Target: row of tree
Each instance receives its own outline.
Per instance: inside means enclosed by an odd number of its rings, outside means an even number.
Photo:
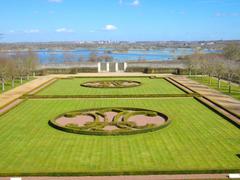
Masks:
[[[221,88],[221,79],[224,79],[228,81],[228,85],[229,93],[231,93],[231,83],[234,79],[235,82],[238,78],[239,86],[240,84],[240,46],[235,44],[229,44],[224,48],[222,53],[216,54],[203,54],[196,52],[195,54],[185,57],[184,60],[188,67],[189,72],[189,76],[196,75],[208,75],[209,77],[209,84],[211,84],[212,78],[212,77],[216,77],[218,80],[218,88]]]
[[[2,91],[5,91],[5,87],[6,81],[7,81],[11,80],[12,88],[14,88],[16,79],[19,79],[21,84],[23,83],[23,78],[27,78],[25,79],[29,80],[31,74],[32,74],[38,63],[38,59],[37,55],[33,52],[31,51],[27,51],[29,52],[19,53],[15,53],[11,55],[4,54],[0,54],[0,76]]]

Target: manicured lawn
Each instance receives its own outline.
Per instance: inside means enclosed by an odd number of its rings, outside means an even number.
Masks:
[[[204,77],[199,77],[200,76],[196,77],[191,77],[191,79],[208,86],[214,89],[221,91],[223,93],[231,96],[235,98],[240,100],[240,86],[233,84],[232,85],[232,92],[229,94],[228,85],[229,84],[225,81],[221,81],[221,87],[222,88],[218,89],[218,83],[216,78],[212,78],[212,83],[210,86],[209,81],[209,77],[203,76]]]
[[[28,100],[6,114],[0,117],[0,173],[39,173],[55,172],[62,173],[70,173],[77,172],[81,173],[112,172],[124,172],[171,171],[202,170],[231,170],[236,169],[240,170],[240,159],[235,155],[240,153],[240,130],[236,127],[215,113],[192,98],[157,98],[153,99],[96,99],[56,100],[52,99]],[[167,115],[173,122],[167,127],[158,131],[136,135],[122,136],[90,136],[67,133],[54,129],[48,125],[48,120],[56,116],[61,113],[73,110],[92,108],[99,108],[102,107],[134,107],[150,109],[159,111]],[[46,92],[51,93],[53,89],[57,90],[59,86],[63,87],[65,81],[60,81]],[[77,93],[81,91],[71,91],[68,87],[66,91]]]
[[[179,89],[165,80],[163,79],[159,79],[139,78],[76,78],[72,79],[60,79],[50,86],[37,94],[42,95],[121,95],[142,94],[184,94],[184,92]],[[80,86],[82,83],[90,81],[103,80],[112,80],[110,79],[117,80],[129,80],[138,81],[142,83],[142,85],[137,87],[125,88],[92,88],[84,87]]]
[[[5,86],[5,91],[4,92],[8,91],[9,90],[13,89],[12,86],[12,82],[10,81],[6,81]],[[15,87],[17,87],[21,85],[20,80],[21,79],[16,79],[15,82]],[[30,81],[34,79],[35,78],[30,78],[30,80],[24,79],[23,80],[23,84]],[[2,90],[2,85],[0,82],[0,94],[3,93]]]

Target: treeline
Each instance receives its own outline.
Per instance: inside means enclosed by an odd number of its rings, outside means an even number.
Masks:
[[[5,51],[14,50],[12,51],[20,50],[18,51],[25,50],[36,50],[34,51],[47,49],[50,50],[70,50],[84,48],[84,49],[95,50],[99,48],[113,49],[117,51],[121,51],[125,52],[129,50],[130,49],[136,49],[149,50],[153,49],[172,48],[191,48],[196,49],[194,48],[211,49],[221,49],[227,44],[231,42],[234,42],[240,44],[240,41],[189,41],[141,41],[135,42],[121,41],[117,42],[101,41],[95,41],[91,42],[64,42],[34,43],[0,43],[0,51]]]
[[[218,87],[220,90],[221,86],[221,80],[224,80],[223,79],[228,81],[228,85],[229,93],[231,93],[231,82],[235,81],[239,83],[240,86],[240,46],[237,44],[229,44],[223,49],[223,53],[215,54],[201,54],[196,52],[195,54],[187,56],[183,58],[181,58],[182,62],[183,60],[187,66],[189,74],[189,76],[196,75],[208,75],[209,77],[209,82],[210,86],[211,84],[212,77],[216,77],[218,80]]]
[[[38,63],[38,59],[37,55],[33,52],[31,51],[26,52],[22,53],[18,52],[11,54],[13,55],[0,54],[0,76],[2,91],[5,91],[5,85],[7,81],[11,81],[11,85],[13,89],[15,86],[15,80],[18,79],[20,80],[20,84],[22,84],[24,78],[28,80],[29,80],[30,76],[34,71]]]

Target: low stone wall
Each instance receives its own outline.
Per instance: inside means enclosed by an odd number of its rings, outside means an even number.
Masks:
[[[125,71],[128,72],[140,72],[150,74],[173,73],[171,74],[187,74],[186,66],[182,63],[177,61],[164,61],[144,62],[129,62],[131,61],[127,62],[127,63]],[[98,63],[88,62],[80,62],[82,63],[61,64],[54,64],[40,65],[36,71],[36,75],[57,74],[66,74],[87,73],[94,73],[99,72],[99,65]]]
[[[43,64],[38,67],[36,71],[36,75],[40,75],[55,74],[71,74],[82,73],[86,73],[90,72],[94,73],[98,72],[98,67],[97,63],[85,62],[82,62],[80,63],[61,64]]]
[[[128,62],[127,67],[127,72],[141,72],[149,74],[162,74],[166,73],[175,74],[185,74],[187,73],[185,65],[183,63],[175,61],[161,61],[157,62]]]

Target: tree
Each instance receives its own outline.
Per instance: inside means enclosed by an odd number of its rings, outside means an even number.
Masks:
[[[225,73],[224,59],[219,56],[216,56],[213,60],[212,58],[213,68],[213,73],[215,77],[216,75],[218,82],[218,89],[222,88],[221,87],[221,80]]]
[[[235,43],[231,43],[224,47],[223,52],[224,55],[226,59],[234,61],[240,61],[240,45],[238,45]]]
[[[189,76],[193,76],[192,75],[194,69],[195,71],[200,68],[199,64],[201,57],[201,55],[197,52],[196,52],[193,54],[185,57],[183,61],[185,62],[185,66],[186,65],[188,70]]]
[[[228,82],[228,90],[230,94],[231,92],[231,82],[237,68],[237,64],[239,63],[240,59],[240,49],[239,45],[235,44],[229,44],[223,49],[223,53],[225,58],[225,65],[226,71]]]
[[[81,54],[78,58],[78,62],[80,63],[84,61],[84,58]]]
[[[17,74],[17,70],[16,61],[13,59],[9,59],[7,65],[7,73],[8,75],[11,79],[12,88],[16,87],[15,86],[15,78]]]
[[[50,55],[49,53],[49,58],[48,59],[50,64],[55,64],[57,60],[56,55],[52,53]]]
[[[24,62],[26,68],[27,80],[29,80],[29,77],[30,73],[34,72],[32,71],[35,70],[38,64],[38,58],[36,53],[30,50],[29,50],[26,55],[26,58]]]
[[[20,56],[17,55],[16,58],[16,64],[17,74],[20,78],[20,84],[24,83],[23,82],[23,77],[25,73],[26,75],[26,69],[24,65],[24,58]]]
[[[98,60],[98,58],[96,52],[92,51],[94,52],[91,52],[88,60],[91,62],[97,62]]]
[[[74,57],[73,53],[69,52],[64,52],[63,55],[63,60],[65,64],[71,63],[74,59]]]
[[[2,92],[6,91],[5,90],[5,79],[7,75],[7,62],[8,62],[6,57],[0,56],[0,75],[2,88]]]

